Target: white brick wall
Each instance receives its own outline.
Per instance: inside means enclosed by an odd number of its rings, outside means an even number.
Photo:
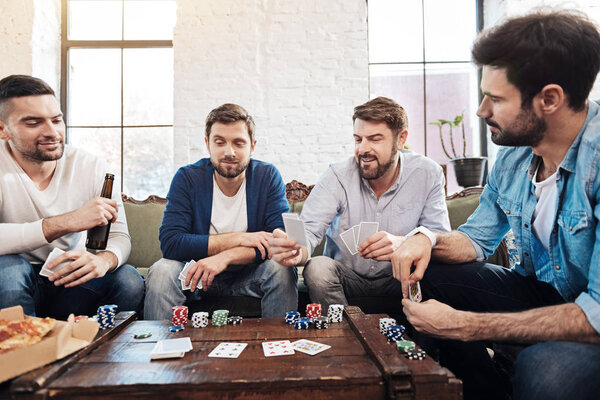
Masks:
[[[174,35],[174,71],[175,167],[187,164],[207,155],[204,143],[204,119],[210,110],[225,102],[239,103],[256,118],[258,144],[254,157],[276,164],[286,182],[295,179],[313,184],[330,163],[352,154],[353,148],[351,115],[353,107],[368,100],[368,62],[365,0],[242,1],[228,0],[212,0],[199,2],[182,1],[178,2],[178,20]]]
[[[0,6],[0,77],[4,77],[11,74],[31,74],[32,70],[32,50],[31,45],[33,16],[34,10],[33,0],[1,0]]]

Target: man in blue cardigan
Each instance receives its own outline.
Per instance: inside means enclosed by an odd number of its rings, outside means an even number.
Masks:
[[[272,260],[268,242],[274,229],[283,228],[282,213],[289,211],[284,183],[278,170],[272,165],[250,158],[255,148],[254,121],[244,108],[234,104],[225,104],[209,112],[206,122],[205,140],[210,157],[179,169],[174,177],[167,197],[168,201],[159,234],[163,258],[151,266],[146,282],[145,319],[171,319],[171,307],[200,300],[207,296],[241,295],[262,298],[262,317],[283,317],[286,311],[297,309],[297,273],[295,268],[284,267]],[[189,260],[196,260],[186,273],[184,283],[180,282],[179,275]],[[190,286],[191,290],[184,290],[183,285]]]

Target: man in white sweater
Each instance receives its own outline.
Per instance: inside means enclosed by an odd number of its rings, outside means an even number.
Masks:
[[[90,154],[65,145],[65,124],[53,90],[43,80],[23,75],[11,75],[0,81],[0,308],[22,305],[26,314],[65,318],[69,313],[93,315],[100,304],[117,304],[120,310],[139,311],[143,303],[144,281],[134,267],[124,264],[129,256],[131,245],[119,190],[113,190],[113,199],[99,197],[107,169],[103,162]],[[97,226],[106,225],[112,221],[107,248],[94,254],[85,250],[86,230]],[[65,267],[45,278],[39,274],[43,264],[54,247],[66,251],[46,265],[51,269],[65,262]]]

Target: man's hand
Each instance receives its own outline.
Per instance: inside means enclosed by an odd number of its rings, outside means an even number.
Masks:
[[[422,279],[431,258],[432,243],[428,237],[420,233],[406,239],[394,253],[391,258],[394,278],[400,281],[402,285],[402,291],[404,299],[408,297],[408,289],[409,283],[415,283]],[[415,271],[411,274],[411,268],[415,264]]]
[[[249,232],[239,233],[239,246],[257,248],[259,251],[263,260],[267,259],[272,257],[270,250],[269,240],[273,237],[273,234],[268,232],[261,231],[257,232]]]
[[[115,267],[118,261],[116,256],[110,252],[102,252],[97,254],[93,254],[83,250],[72,250],[64,253],[57,257],[48,264],[47,268],[51,270],[61,263],[71,260],[72,261],[68,264],[47,278],[57,286],[63,285],[67,288],[76,286],[96,278],[102,277],[109,271]]]
[[[366,239],[359,245],[358,250],[360,256],[369,259],[373,259],[377,261],[390,261],[393,253],[404,242],[405,238],[404,236],[396,236],[384,231],[379,231]]]
[[[68,233],[79,232],[90,229],[94,227],[107,225],[109,221],[115,222],[118,215],[118,208],[116,200],[96,196],[87,202],[80,208],[71,212],[57,216],[43,219],[42,224],[42,229],[47,241],[50,242]]]
[[[459,311],[445,304],[432,299],[426,301],[421,303],[414,302],[405,298],[402,301],[403,311],[408,320],[415,329],[420,332],[425,332],[435,337],[467,341],[471,338],[471,326],[469,317],[470,313]]]
[[[273,237],[269,241],[270,248],[273,260],[284,266],[294,266],[299,265],[305,262],[306,258],[305,254],[308,254],[307,249],[297,244],[295,240],[288,239],[287,234],[280,229],[276,229],[273,233]]]
[[[192,292],[196,289],[198,281],[202,281],[202,290],[207,291],[213,282],[214,278],[222,272],[228,267],[228,263],[221,254],[219,254],[204,258],[195,263],[188,271],[185,281],[186,285],[191,284]]]

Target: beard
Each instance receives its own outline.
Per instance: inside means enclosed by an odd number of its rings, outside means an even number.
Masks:
[[[396,155],[398,150],[395,144],[392,148],[389,159],[385,164],[381,164],[379,159],[376,156],[367,154],[361,154],[358,156],[359,170],[359,175],[363,178],[367,180],[372,180],[380,178],[393,167],[396,163]],[[376,158],[377,167],[372,169],[368,169],[361,166],[360,161],[362,159]]]
[[[534,147],[538,145],[544,137],[547,127],[546,121],[535,114],[531,108],[527,109],[522,108],[513,123],[509,126],[502,128],[494,121],[486,118],[486,122],[489,126],[497,128],[497,132],[491,134],[491,139],[496,145],[511,146],[529,146]]]
[[[225,156],[220,160],[215,160],[211,158],[211,162],[213,165],[216,172],[220,175],[225,178],[234,178],[238,176],[245,171],[249,164],[249,160],[243,162],[234,157],[229,157]],[[236,166],[223,166],[221,163],[224,162],[237,162]]]
[[[50,151],[46,150],[42,150],[36,146],[34,149],[28,149],[18,146],[13,141],[13,144],[23,157],[35,162],[39,162],[54,161],[59,159],[63,156],[64,150],[64,143],[65,142],[61,141],[57,144],[58,148]]]

